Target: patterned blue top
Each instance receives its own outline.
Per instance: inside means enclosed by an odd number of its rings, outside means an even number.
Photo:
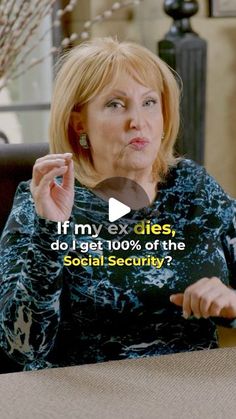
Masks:
[[[182,309],[169,301],[169,296],[174,293],[184,292],[186,287],[203,277],[217,276],[227,285],[236,288],[236,236],[235,203],[206,172],[203,168],[189,160],[182,160],[176,167],[171,169],[165,182],[159,185],[156,199],[150,208],[132,212],[115,224],[129,225],[127,229],[115,236],[115,240],[139,240],[140,247],[130,246],[129,250],[109,251],[108,240],[114,240],[114,236],[109,235],[108,204],[77,182],[75,186],[75,200],[69,234],[58,234],[57,223],[38,217],[35,212],[28,181],[21,183],[16,194],[12,211],[1,239],[0,268],[0,341],[4,350],[27,370],[53,366],[65,366],[119,359],[139,357],[214,348],[218,347],[216,323],[236,328],[236,320],[219,318],[198,319],[193,316],[185,320],[182,315]],[[170,225],[176,236],[166,234],[165,229],[149,234],[134,234],[134,225],[145,219],[149,224]],[[104,256],[104,263],[99,265],[75,266],[64,263],[64,257],[78,258],[87,257],[100,259]],[[82,234],[75,234],[74,224],[103,225],[97,238]],[[83,242],[95,242],[99,240],[101,244],[99,250],[89,250],[86,255],[80,248]],[[118,266],[108,262],[108,256],[131,260],[131,265]],[[62,241],[69,250],[52,250],[51,243],[57,240]],[[156,242],[156,249],[150,250],[146,242]],[[179,249],[174,246],[180,242],[186,244]]]

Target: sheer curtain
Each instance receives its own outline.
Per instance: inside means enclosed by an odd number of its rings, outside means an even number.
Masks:
[[[49,104],[51,99],[52,81],[53,72],[52,63],[52,56],[42,62],[31,69],[10,84],[0,92],[0,131],[7,136],[10,143],[31,142],[44,142],[48,141],[48,128],[49,110],[33,110],[32,104]],[[38,59],[48,53],[52,45],[52,37],[50,32],[38,45],[30,55],[29,60]],[[43,35],[50,26],[50,18],[48,15],[44,20],[36,36],[31,41],[32,45],[36,43],[39,38]],[[20,104],[26,106],[26,110],[21,109],[17,110],[10,108]],[[5,108],[9,106],[9,111]]]

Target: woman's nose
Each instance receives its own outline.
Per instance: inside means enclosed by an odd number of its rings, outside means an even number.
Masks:
[[[139,109],[135,108],[137,109],[133,109],[130,111],[129,120],[129,125],[130,129],[134,129],[141,130],[143,126],[145,121],[144,122],[144,117]]]

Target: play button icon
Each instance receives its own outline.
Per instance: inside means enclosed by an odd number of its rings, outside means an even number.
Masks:
[[[137,211],[141,209],[149,207],[150,205],[149,197],[145,191],[139,184],[132,180],[128,178],[120,177],[111,177],[113,178],[108,178],[98,183],[93,189],[93,193],[104,200],[108,203],[108,216],[109,222],[113,222],[123,217],[128,214],[132,211]]]
[[[109,198],[109,221],[112,222],[113,222],[124,216],[130,212],[131,210],[131,208],[118,200],[114,198]]]

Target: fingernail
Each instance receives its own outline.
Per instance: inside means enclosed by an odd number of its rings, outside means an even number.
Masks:
[[[170,296],[170,301],[173,302],[174,297],[172,296]]]
[[[188,317],[188,313],[185,311],[183,311],[183,316],[186,320]]]

